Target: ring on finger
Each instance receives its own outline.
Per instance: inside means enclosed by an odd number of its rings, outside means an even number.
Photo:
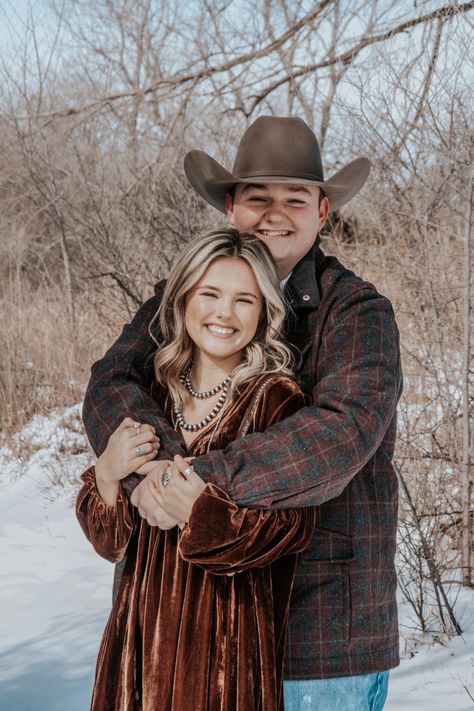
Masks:
[[[135,448],[135,450],[136,456],[139,457],[143,456],[145,454],[145,450],[144,446],[140,445]]]
[[[185,476],[186,477],[190,476],[193,472],[193,467],[189,465],[183,470],[183,473]]]
[[[134,429],[135,429],[137,434],[140,434],[141,423],[137,422],[134,422],[133,425]]]
[[[171,476],[171,472],[168,470],[162,474],[162,486],[166,488],[169,484]]]

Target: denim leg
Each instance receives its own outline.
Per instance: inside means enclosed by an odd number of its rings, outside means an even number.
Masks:
[[[363,675],[317,680],[284,681],[284,705],[285,711],[382,711],[387,696],[389,671]]]

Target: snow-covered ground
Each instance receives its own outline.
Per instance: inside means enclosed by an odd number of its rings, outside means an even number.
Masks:
[[[110,607],[113,566],[97,556],[85,539],[76,521],[72,505],[77,487],[74,483],[80,473],[92,460],[82,433],[78,407],[47,417],[36,417],[16,438],[13,451],[4,446],[0,451],[0,605],[1,614],[0,641],[0,711],[88,711],[96,653]],[[387,711],[465,711],[474,709],[474,591],[461,590],[456,607],[464,632],[463,636],[439,643],[413,634],[408,612],[400,599],[401,643],[402,664],[391,675]]]

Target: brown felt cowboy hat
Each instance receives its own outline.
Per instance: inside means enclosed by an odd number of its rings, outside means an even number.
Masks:
[[[191,150],[184,159],[184,170],[192,186],[203,198],[219,210],[226,212],[225,197],[231,188],[239,183],[279,183],[304,184],[320,186],[329,200],[332,211],[347,203],[363,186],[370,171],[370,161],[366,158],[359,158],[349,163],[325,182],[319,145],[315,135],[308,125],[300,118],[261,116],[245,132],[240,142],[232,172],[228,171],[210,156],[199,150]]]

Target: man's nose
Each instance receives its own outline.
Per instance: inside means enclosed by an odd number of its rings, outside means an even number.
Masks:
[[[266,219],[270,221],[277,221],[281,219],[286,217],[285,209],[283,203],[278,201],[271,201],[268,205],[265,214]]]

